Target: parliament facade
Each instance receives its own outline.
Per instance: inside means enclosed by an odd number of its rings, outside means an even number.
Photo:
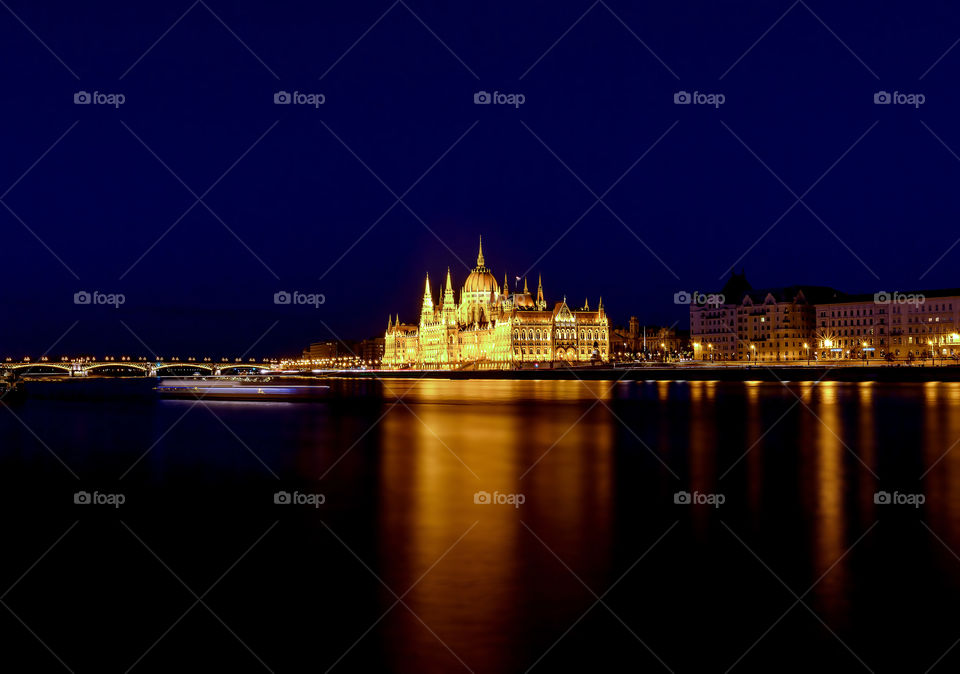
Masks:
[[[601,298],[596,310],[590,310],[588,302],[576,309],[569,307],[565,299],[549,308],[544,296],[542,281],[538,283],[536,299],[529,291],[526,280],[522,291],[509,289],[507,276],[501,287],[484,261],[481,241],[476,266],[466,278],[457,301],[449,268],[443,290],[435,304],[427,275],[419,320],[415,325],[388,318],[382,366],[388,369],[510,369],[609,361],[610,326]]]

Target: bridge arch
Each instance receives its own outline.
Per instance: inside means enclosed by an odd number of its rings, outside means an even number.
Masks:
[[[69,373],[71,370],[71,364],[65,363],[37,362],[39,363],[21,363],[5,365],[0,363],[0,369],[4,369],[16,371],[20,374],[26,374],[28,370],[33,370],[38,374],[59,374],[64,372]],[[56,370],[56,372],[42,372],[43,369],[48,369]]]
[[[88,365],[82,369],[86,374],[99,372],[103,373],[110,370],[119,371],[123,373],[143,375],[148,371],[147,367],[138,363],[126,362],[105,362]]]

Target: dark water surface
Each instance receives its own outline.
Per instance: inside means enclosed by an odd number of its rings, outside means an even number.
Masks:
[[[47,395],[0,410],[0,485],[4,530],[0,570],[2,658],[19,664],[7,671],[297,671],[503,672],[526,671],[928,671],[958,671],[960,657],[960,561],[960,449],[960,384],[634,382],[393,380],[385,383],[344,383],[330,404],[158,401],[131,395],[67,400]],[[73,504],[76,491],[123,495],[124,505]],[[273,503],[277,492],[324,495],[323,505]],[[517,496],[522,505],[474,503],[477,491]],[[675,504],[678,490],[724,501],[720,506]],[[874,503],[877,491],[924,502],[920,505]],[[117,392],[143,383],[111,380]]]

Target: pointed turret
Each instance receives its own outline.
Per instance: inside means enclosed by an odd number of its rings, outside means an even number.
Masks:
[[[585,298],[585,301],[583,309],[586,311],[589,311],[589,305],[588,298]]]
[[[429,274],[427,273],[426,277],[424,294],[422,303],[421,318],[421,324],[432,322],[434,315],[434,305],[432,297],[432,293],[430,287]]]
[[[483,254],[482,249],[482,234],[479,239],[479,249],[478,253],[477,264],[478,268],[481,268],[485,266]]]
[[[538,274],[538,285],[537,308],[542,311],[546,309],[546,304],[543,293],[542,282],[542,276]]]
[[[456,307],[451,275],[449,267],[448,266],[445,288],[442,300],[442,311],[444,322],[448,325],[454,325],[456,322]]]
[[[391,332],[390,331],[392,327],[392,316],[388,315],[388,321],[387,332]]]
[[[527,279],[528,278],[524,277],[524,286],[523,291],[524,295],[529,294]]]

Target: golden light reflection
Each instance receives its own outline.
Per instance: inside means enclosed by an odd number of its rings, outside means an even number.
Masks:
[[[812,508],[807,509],[812,515],[813,558],[816,577],[832,568],[813,590],[818,603],[833,620],[839,620],[843,615],[849,587],[849,563],[846,557],[838,563],[846,550],[846,522],[843,499],[846,479],[844,460],[846,450],[840,438],[844,437],[838,397],[839,386],[833,382],[823,382],[814,389],[812,408],[821,421],[811,420],[815,428],[813,444],[801,446],[802,456],[812,461],[812,470],[804,470],[803,493],[813,493]]]
[[[874,472],[878,472],[878,458],[876,448],[876,425],[874,391],[874,382],[863,382],[856,385],[858,430],[858,441],[857,446],[853,448],[859,455],[864,464],[870,467]],[[872,502],[874,494],[878,488],[876,480],[864,468],[858,472],[859,494],[859,502],[868,506],[869,511],[872,507]]]
[[[752,513],[759,514],[761,503],[763,482],[762,478],[764,458],[761,439],[763,432],[760,409],[760,384],[747,384],[746,389],[746,426],[745,430],[746,446],[743,451],[749,450],[745,458],[748,477],[748,498]]]
[[[423,579],[404,600],[464,661],[487,671],[505,671],[521,644],[512,642],[512,635],[522,635],[525,602],[516,596],[516,587],[556,597],[569,591],[571,606],[582,596],[582,586],[545,587],[546,577],[532,570],[529,557],[549,554],[520,521],[526,522],[545,543],[587,582],[599,587],[609,575],[613,513],[613,450],[617,423],[602,404],[583,415],[597,395],[608,400],[611,382],[540,381],[463,381],[407,382],[405,399],[411,410],[398,406],[383,419],[379,521],[384,580],[400,594],[415,583],[471,525],[477,524]],[[413,671],[427,671],[435,664],[436,638],[407,612],[398,611],[384,620],[390,645]],[[479,490],[524,495],[524,505],[476,505],[473,495]],[[574,403],[554,406],[551,415],[534,414],[522,400],[539,397]],[[491,647],[490,633],[498,633],[500,642]],[[525,477],[520,477],[541,458]]]

